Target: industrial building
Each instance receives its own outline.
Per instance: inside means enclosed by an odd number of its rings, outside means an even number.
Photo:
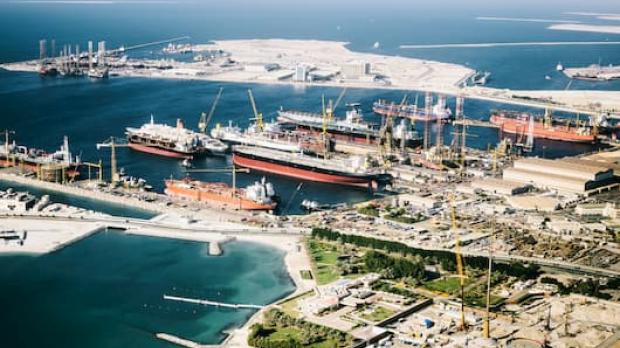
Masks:
[[[618,186],[618,181],[611,168],[604,166],[594,164],[590,161],[586,161],[577,159],[563,159],[553,160],[537,158],[526,158],[515,161],[513,167],[505,169],[503,173],[503,179],[507,181],[530,184],[538,188],[552,190],[565,194],[573,194],[588,195],[606,190]]]
[[[351,61],[342,65],[341,70],[341,74],[343,78],[348,79],[360,79],[366,76],[370,75],[370,63],[359,61]]]
[[[530,190],[531,186],[530,184],[516,181],[504,180],[496,178],[480,178],[482,179],[475,180],[471,183],[471,187],[475,190],[480,190],[488,194],[501,195],[511,196],[514,195],[527,192]]]
[[[6,190],[8,191],[0,191],[0,211],[19,213],[23,213],[29,210],[35,206],[36,200],[34,196],[29,194],[25,192],[16,192],[11,189]]]

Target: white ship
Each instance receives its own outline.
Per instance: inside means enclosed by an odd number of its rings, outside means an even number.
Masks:
[[[183,123],[179,118],[175,128],[164,124],[155,124],[152,115],[150,123],[145,124],[138,128],[129,127],[125,129],[128,138],[129,146],[133,149],[140,151],[168,157],[181,158],[190,158],[208,153],[215,154],[222,154],[227,151],[228,146],[220,141],[207,135],[192,131],[184,127]]]
[[[211,131],[211,137],[233,145],[244,145],[255,146],[290,152],[298,152],[302,151],[302,147],[299,136],[291,132],[284,132],[277,123],[266,123],[261,131],[257,125],[253,124],[244,130],[238,126],[234,126],[230,120],[228,126],[222,126],[218,124]]]

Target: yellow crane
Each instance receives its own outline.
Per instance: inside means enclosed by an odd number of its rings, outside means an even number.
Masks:
[[[264,130],[263,117],[262,113],[258,112],[258,111],[253,94],[251,90],[252,89],[248,89],[248,94],[250,102],[253,112],[254,116],[253,120],[255,120],[258,131],[261,132]]]
[[[451,198],[451,218],[452,224],[451,228],[454,234],[455,238],[455,248],[454,250],[456,258],[456,262],[457,270],[459,278],[460,296],[461,302],[460,317],[461,321],[460,325],[460,329],[464,331],[466,328],[464,302],[464,292],[465,280],[466,276],[464,270],[464,266],[461,252],[459,232],[457,230],[456,211],[454,199],[454,193]]]

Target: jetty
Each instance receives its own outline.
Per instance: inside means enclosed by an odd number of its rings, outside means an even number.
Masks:
[[[197,304],[208,306],[212,306],[224,308],[239,309],[257,309],[259,310],[265,307],[265,306],[250,304],[235,304],[212,301],[204,299],[197,299],[175,296],[163,294],[163,298],[167,300],[182,302]]]

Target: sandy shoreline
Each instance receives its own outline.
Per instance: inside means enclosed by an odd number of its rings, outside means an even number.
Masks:
[[[610,25],[600,25],[578,24],[555,24],[548,27],[548,29],[553,30],[577,31],[584,32],[604,33],[611,34],[620,34],[620,26]]]

